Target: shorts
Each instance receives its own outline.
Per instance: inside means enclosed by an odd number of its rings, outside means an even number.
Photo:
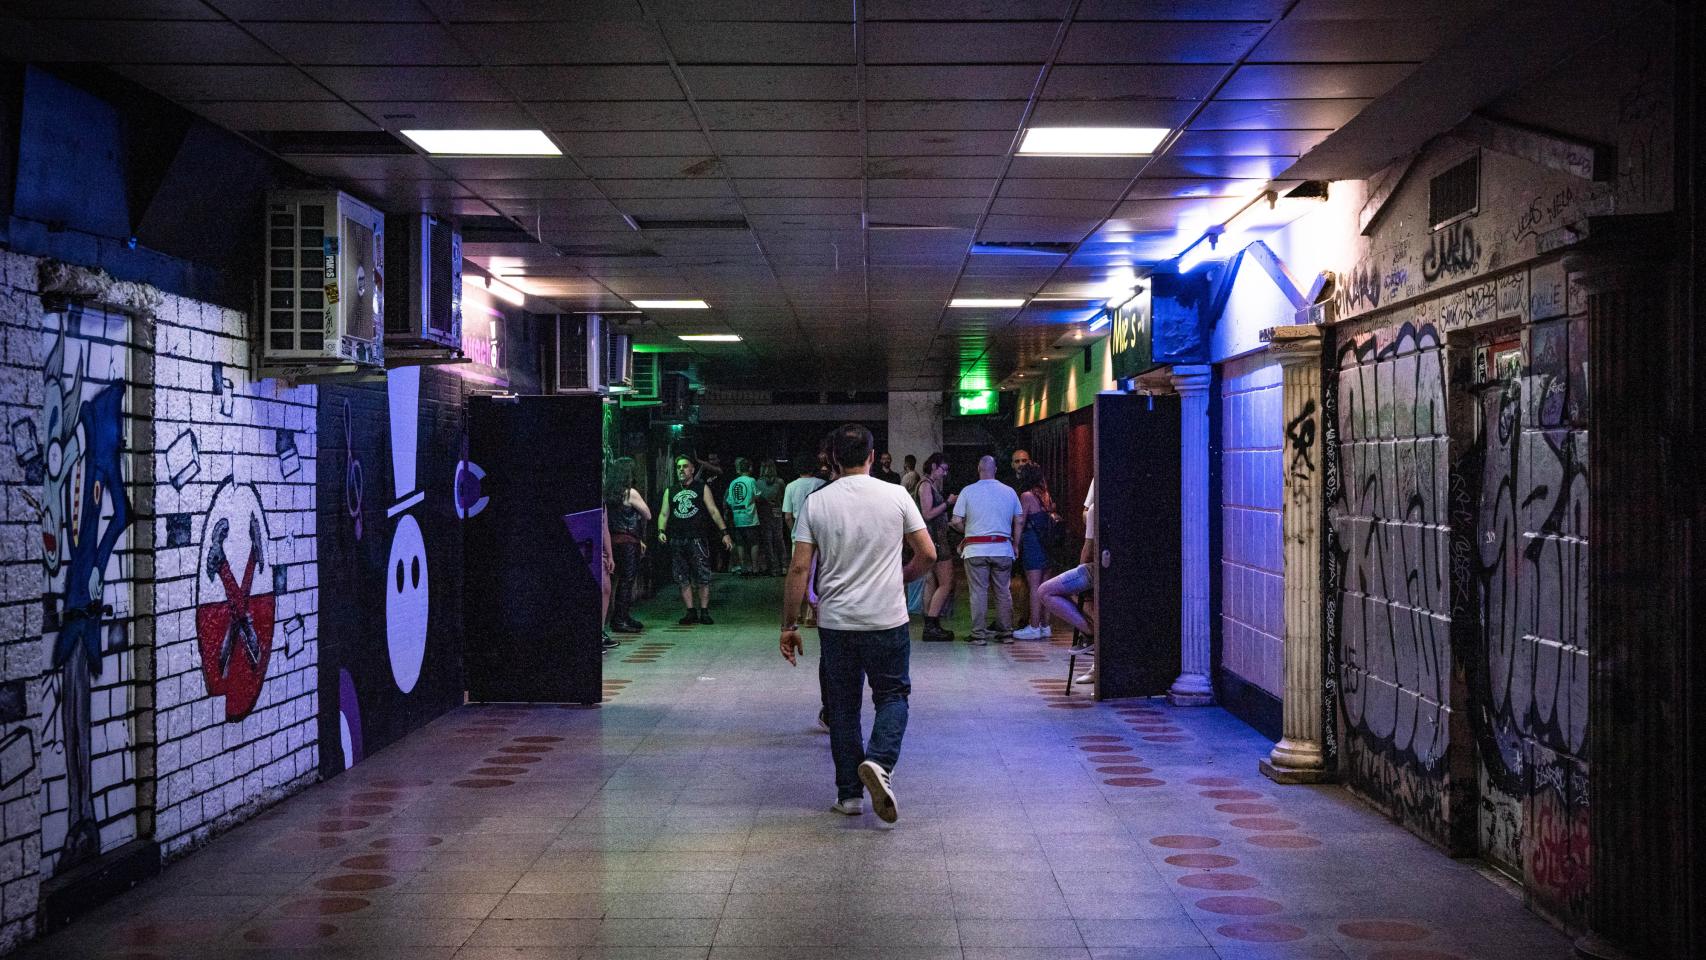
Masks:
[[[1040,589],[1066,596],[1073,596],[1085,593],[1091,590],[1093,585],[1093,572],[1089,564],[1080,564],[1045,582]]]
[[[712,577],[709,546],[705,538],[690,538],[674,538],[670,540],[673,578],[679,586],[708,586]]]
[[[1047,565],[1047,552],[1043,547],[1037,534],[1033,530],[1025,529],[1020,542],[1020,563],[1023,570],[1030,571],[1042,571]]]
[[[751,548],[759,545],[761,528],[757,524],[750,526],[736,526],[732,528],[732,538],[735,545],[739,547]]]

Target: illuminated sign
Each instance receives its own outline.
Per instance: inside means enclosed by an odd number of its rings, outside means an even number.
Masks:
[[[1150,290],[1144,289],[1112,311],[1112,323],[1109,338],[1109,349],[1112,354],[1112,371],[1114,378],[1121,380],[1136,377],[1158,366],[1153,359],[1152,338],[1152,300]]]
[[[995,413],[997,406],[996,392],[992,390],[981,390],[983,391],[960,393],[957,398],[958,412],[961,416]]]

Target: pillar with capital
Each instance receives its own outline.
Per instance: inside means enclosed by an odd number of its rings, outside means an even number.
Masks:
[[[1323,509],[1324,452],[1322,448],[1321,331],[1313,325],[1275,327],[1263,334],[1282,370],[1284,500],[1282,511],[1284,627],[1283,658],[1282,739],[1259,765],[1262,773],[1279,783],[1311,783],[1329,779],[1323,748],[1322,671],[1322,592],[1321,569]]]
[[[1181,673],[1169,689],[1168,700],[1176,706],[1210,705],[1215,701],[1210,669],[1210,587],[1212,574],[1209,547],[1210,486],[1209,473],[1209,393],[1212,383],[1212,367],[1205,365],[1174,365],[1170,380],[1181,401]]]

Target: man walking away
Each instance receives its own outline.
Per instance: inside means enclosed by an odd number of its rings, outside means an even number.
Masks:
[[[979,480],[963,489],[954,505],[952,525],[965,533],[961,548],[968,575],[973,628],[970,643],[984,646],[991,638],[1003,643],[1012,643],[1012,597],[1010,580],[1014,557],[1014,547],[1023,532],[1024,514],[1019,498],[1012,488],[996,480],[996,462],[992,456],[984,456],[978,462]],[[985,619],[991,589],[996,597],[996,624],[992,632]]]
[[[911,454],[906,454],[903,460],[903,472],[901,476],[901,483],[908,493],[916,494],[916,489],[922,480],[922,476],[917,469],[917,458]]]
[[[831,454],[842,475],[813,494],[794,523],[794,554],[785,587],[780,644],[781,655],[793,665],[804,648],[794,616],[805,593],[806,581],[816,558],[822,680],[838,791],[833,811],[852,816],[863,812],[862,792],[870,792],[873,809],[883,821],[893,823],[898,815],[891,778],[900,750],[908,714],[910,639],[903,583],[922,576],[934,562],[935,551],[916,506],[901,487],[871,477],[873,439],[868,429],[852,423],[835,431]],[[868,679],[875,713],[869,743],[861,743],[861,695]],[[902,544],[912,551],[912,560],[902,566]]]
[[[711,560],[708,540],[714,525],[726,549],[733,545],[714,499],[704,484],[695,480],[696,465],[690,457],[680,456],[675,461],[678,484],[667,490],[658,513],[659,542],[670,547],[672,554],[672,573],[679,587],[686,612],[677,623],[685,625],[714,623],[709,614],[709,586],[711,579]]]
[[[757,484],[749,458],[739,457],[734,464],[738,475],[729,485],[725,496],[733,526],[734,551],[735,555],[733,572],[741,576],[753,576],[758,574],[759,522]]]

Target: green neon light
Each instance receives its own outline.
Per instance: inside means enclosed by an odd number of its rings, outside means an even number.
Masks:
[[[986,414],[995,412],[997,408],[997,400],[996,393],[991,390],[981,390],[973,392],[962,392],[957,396],[958,411],[961,416]]]

